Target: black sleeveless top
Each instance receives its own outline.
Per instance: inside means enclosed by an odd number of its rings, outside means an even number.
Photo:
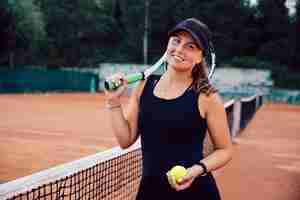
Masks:
[[[148,78],[140,99],[138,125],[138,131],[141,137],[141,143],[143,162],[142,180],[141,181],[137,199],[163,199],[163,197],[170,199],[171,196],[176,199],[180,197],[178,192],[171,188],[167,181],[166,174],[174,165],[181,165],[187,168],[192,166],[198,162],[203,158],[203,143],[207,129],[207,121],[201,117],[198,107],[198,94],[189,87],[185,90],[183,94],[176,98],[172,99],[164,99],[154,95],[154,89],[161,76],[156,75],[151,75]],[[195,191],[188,194],[192,196],[195,194],[214,200],[219,199],[219,194],[212,176],[209,172],[210,175],[201,177],[201,181],[198,180],[193,182],[192,187],[187,190],[180,192]],[[199,182],[204,182],[205,186],[199,186]],[[185,194],[185,199],[193,199],[192,197],[186,198],[189,195]],[[196,187],[196,189],[191,188]]]

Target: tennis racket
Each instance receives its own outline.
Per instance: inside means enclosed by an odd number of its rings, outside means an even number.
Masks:
[[[134,83],[138,81],[146,79],[149,76],[155,71],[166,61],[166,57],[167,53],[165,52],[163,56],[153,65],[149,68],[142,72],[137,73],[126,76],[125,77],[124,79],[126,80],[128,84]],[[208,68],[208,79],[212,79],[211,78],[215,70],[216,60],[215,52],[213,51],[212,42],[209,46],[208,51],[208,55],[205,56]],[[123,81],[121,80],[105,80],[104,85],[105,89],[109,91],[115,90],[123,84]]]

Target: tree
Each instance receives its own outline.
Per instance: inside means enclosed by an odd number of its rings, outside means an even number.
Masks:
[[[291,27],[288,12],[288,8],[285,6],[286,0],[260,0],[258,3],[258,19],[260,26],[261,31],[262,30],[263,34],[261,40],[261,45],[258,52],[259,57],[266,59],[272,60],[278,63],[282,64],[286,64],[289,62],[289,58],[291,53],[290,48],[288,41],[289,35],[291,31]]]
[[[11,67],[13,67],[13,61],[9,59],[12,58],[12,52],[15,50],[16,46],[16,37],[15,20],[12,14],[7,7],[8,6],[0,5],[0,41],[1,45],[0,52],[0,64],[10,64]]]
[[[143,62],[143,38],[145,26],[145,5],[143,1],[133,0],[30,0],[23,1],[10,0],[5,0],[0,2],[1,13],[0,20],[2,44],[1,57],[7,64],[9,55],[13,55],[21,63],[33,64],[46,62],[51,66],[93,66],[100,62],[114,61],[125,62]],[[296,27],[292,32],[291,25],[299,28],[299,17],[295,16],[292,25],[284,0],[260,0],[257,7],[251,7],[248,0],[170,0],[166,1],[156,0],[149,0],[148,53],[150,64],[160,57],[166,47],[168,31],[178,22],[186,18],[195,17],[207,24],[213,33],[213,39],[219,63],[237,56],[253,56],[274,61],[281,64],[294,63],[299,63],[297,56],[299,51]],[[292,60],[289,54],[294,55]]]
[[[300,1],[298,0],[297,0],[296,5],[296,11],[293,22],[293,28],[291,36],[290,42],[292,49],[291,59],[289,65],[290,69],[291,69],[294,71],[300,71],[300,56],[299,58],[300,50],[300,37],[299,39],[300,31]]]
[[[58,66],[62,65],[75,66],[93,65],[98,62],[99,62],[111,53],[110,48],[114,47],[119,39],[120,32],[118,28],[117,24],[112,15],[112,3],[108,0],[62,0],[36,0],[37,3],[44,12],[46,19],[46,27],[48,39],[48,51],[50,66]]]
[[[191,1],[183,1],[178,7],[175,12],[175,16],[180,20],[184,18],[191,17],[195,17],[207,24],[213,33],[213,39],[217,52],[218,60],[223,60],[230,59],[234,56],[244,56],[249,54],[253,54],[254,50],[255,39],[257,36],[257,32],[256,32],[252,22],[254,13],[254,9],[249,6],[249,1],[245,0],[229,0],[225,1],[219,0],[208,1],[208,0],[200,2],[196,0]]]
[[[4,14],[0,17],[8,20],[6,26],[6,35],[9,39],[10,46],[8,51],[11,59],[15,56],[17,62],[27,62],[24,60],[35,60],[33,55],[39,51],[37,50],[41,47],[46,35],[45,32],[45,26],[43,18],[43,15],[38,7],[34,4],[32,0],[28,0],[24,1],[8,1],[2,2],[2,9]]]

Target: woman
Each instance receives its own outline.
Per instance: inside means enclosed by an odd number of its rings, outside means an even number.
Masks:
[[[196,19],[192,18],[181,22],[169,32],[167,50],[167,70],[162,76],[152,75],[140,83],[132,92],[127,108],[122,110],[120,98],[126,89],[126,83],[116,91],[112,92],[106,91],[107,105],[114,133],[121,147],[126,148],[133,144],[140,134],[142,147],[143,167],[142,178],[137,196],[137,200],[158,199],[194,199],[217,200],[221,198],[216,184],[211,172],[223,166],[231,159],[232,147],[223,103],[216,89],[208,81],[205,56],[208,52],[210,37],[210,33],[206,25]],[[181,165],[187,168],[187,174],[178,183],[169,174],[169,170],[176,165]],[[206,157],[203,156],[203,142],[207,129],[214,146],[215,151]],[[115,75],[112,79],[122,79],[123,76]]]

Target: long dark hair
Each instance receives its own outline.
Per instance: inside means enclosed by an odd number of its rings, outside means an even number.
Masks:
[[[201,63],[196,64],[193,68],[192,73],[192,80],[193,78],[192,86],[191,86],[194,91],[199,94],[202,93],[206,94],[208,96],[213,93],[215,93],[218,91],[210,82],[208,78],[208,67],[204,57]]]

